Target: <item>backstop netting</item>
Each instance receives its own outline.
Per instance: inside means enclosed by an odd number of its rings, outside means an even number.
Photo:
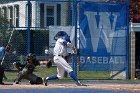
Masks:
[[[17,70],[13,66],[13,62],[18,61],[25,61],[25,58],[28,53],[32,53],[36,55],[38,60],[48,60],[48,58],[53,58],[52,49],[53,48],[55,43],[54,36],[59,30],[63,30],[67,29],[66,33],[72,37],[74,46],[78,48],[77,66],[73,68],[76,70],[77,68],[77,76],[81,79],[112,79],[117,73],[124,72],[125,76],[127,76],[128,64],[128,23],[129,23],[128,19],[129,1],[127,0],[5,0],[7,1],[1,0],[0,3],[0,46],[4,45],[10,41],[12,48],[10,52],[6,54],[3,63],[3,67],[4,65],[6,71],[6,75],[12,82],[16,77]],[[49,76],[57,73],[55,64],[53,64],[53,67],[49,69],[43,66],[38,66],[34,73],[41,77]],[[49,52],[51,54],[45,54],[45,49],[51,49]],[[67,73],[65,75],[66,79],[70,79]],[[72,64],[70,59],[69,61],[70,65]]]

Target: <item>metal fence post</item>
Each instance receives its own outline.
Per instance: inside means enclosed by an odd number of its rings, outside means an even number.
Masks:
[[[72,3],[72,26],[75,26],[75,46],[77,49],[77,0],[73,0]],[[77,75],[77,64],[76,66],[77,62],[76,59],[76,54],[73,54],[72,59],[72,67],[75,74]]]
[[[27,35],[27,53],[30,53],[30,22],[31,24],[30,20],[31,22],[31,16],[30,18],[31,14],[30,16],[31,11],[30,8],[31,10],[31,5],[30,0],[28,0],[28,22]]]
[[[127,10],[127,20],[126,19],[127,23],[127,30],[126,43],[127,43],[126,46],[126,50],[128,53],[126,53],[126,61],[127,59],[126,64],[126,80],[128,80],[129,79],[129,21],[130,23],[129,18],[129,13],[130,15],[129,11],[128,12]],[[129,9],[130,1],[131,0],[127,0],[126,2],[127,6],[127,9],[128,11]]]

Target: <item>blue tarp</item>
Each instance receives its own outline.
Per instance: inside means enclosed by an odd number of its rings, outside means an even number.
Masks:
[[[128,28],[128,24],[127,19],[128,21],[127,12],[128,14],[127,4],[125,3],[101,3],[84,2],[80,3],[80,32],[79,30],[80,36],[80,59],[81,63],[80,66],[80,70],[86,70],[93,71],[91,70],[105,71],[118,70],[122,70],[125,68],[127,59],[127,51],[128,47],[127,43],[127,39],[128,33],[127,35]]]

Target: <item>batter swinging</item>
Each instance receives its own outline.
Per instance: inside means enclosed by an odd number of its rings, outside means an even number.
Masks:
[[[56,63],[57,68],[57,72],[58,74],[44,78],[44,85],[47,86],[47,81],[50,80],[59,79],[63,79],[65,70],[68,74],[69,72],[70,77],[76,82],[76,85],[81,86],[86,86],[80,82],[73,71],[73,70],[70,65],[69,65],[65,59],[65,57],[67,54],[67,47],[69,47],[73,49],[74,52],[75,50],[75,48],[73,48],[71,43],[70,38],[69,36],[65,35],[66,36],[61,36],[57,39],[54,49],[54,58],[53,58],[55,65]]]

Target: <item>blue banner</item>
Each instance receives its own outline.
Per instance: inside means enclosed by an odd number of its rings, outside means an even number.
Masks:
[[[80,70],[86,70],[90,71],[94,70],[103,71],[117,70],[121,70],[125,68],[126,62],[127,46],[127,33],[128,29],[127,16],[128,9],[127,8],[127,4],[125,3],[95,3],[84,2],[80,3],[80,32],[79,30],[80,38],[80,59],[81,63],[80,66]]]

